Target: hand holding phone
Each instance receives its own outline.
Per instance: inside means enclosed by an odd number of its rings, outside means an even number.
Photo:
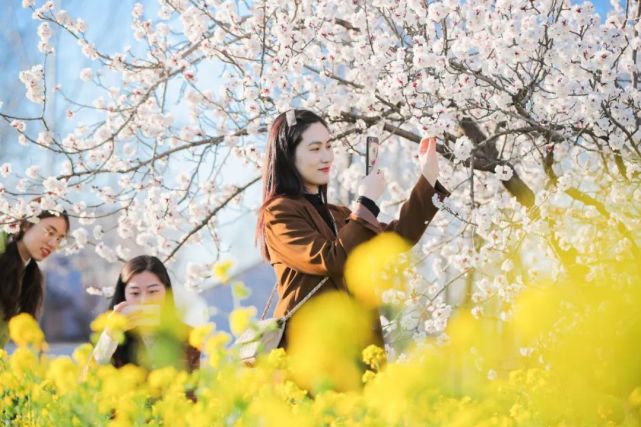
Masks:
[[[161,305],[141,304],[127,304],[119,310],[121,314],[125,315],[129,322],[129,326],[132,328],[152,328],[160,325]]]

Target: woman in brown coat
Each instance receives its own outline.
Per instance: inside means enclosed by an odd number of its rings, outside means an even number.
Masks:
[[[359,196],[354,210],[327,203],[327,185],[334,156],[330,140],[331,134],[325,121],[314,113],[306,110],[292,110],[285,114],[279,115],[272,124],[269,136],[263,175],[263,203],[258,217],[257,240],[265,258],[274,266],[277,280],[278,302],[274,313],[275,317],[282,317],[307,295],[325,276],[330,278],[311,298],[328,291],[348,292],[343,277],[344,265],[349,254],[358,245],[371,239],[383,231],[394,231],[413,244],[418,242],[437,210],[432,201],[434,194],[444,197],[449,193],[437,182],[438,168],[434,138],[421,141],[420,153],[421,174],[408,199],[403,205],[398,219],[386,224],[376,220],[379,210],[376,203],[385,190],[385,180],[377,164],[371,173],[363,178],[359,187]],[[376,316],[374,330],[375,344],[383,345],[380,323]],[[287,333],[280,346],[287,348]]]

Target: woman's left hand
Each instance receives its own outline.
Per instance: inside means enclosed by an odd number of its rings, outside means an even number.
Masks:
[[[419,148],[419,162],[422,174],[433,188],[434,187],[439,174],[438,162],[436,150],[436,138],[432,137],[428,138],[423,138],[420,143]]]

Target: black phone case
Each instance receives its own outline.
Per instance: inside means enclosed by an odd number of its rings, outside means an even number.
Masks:
[[[369,157],[370,149],[370,142],[375,140],[378,144],[378,138],[370,136],[369,135],[366,139],[366,175],[369,175],[370,171],[370,161]]]

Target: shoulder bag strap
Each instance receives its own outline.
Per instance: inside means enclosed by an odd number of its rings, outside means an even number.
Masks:
[[[272,303],[273,298],[275,293],[277,289],[277,284],[276,282],[272,290],[266,305],[264,309],[260,318],[262,320],[264,320],[267,314]]]
[[[312,290],[309,294],[308,294],[289,311],[283,318],[285,321],[289,320],[302,305],[317,292],[320,288],[329,278],[330,277],[324,277]]]
[[[305,297],[288,313],[284,316],[283,320],[288,320],[300,307],[304,303],[315,293],[316,293],[319,288],[330,278],[326,277],[321,280],[309,294]],[[277,282],[272,290],[272,291],[265,307],[260,318],[262,320],[264,320],[268,312],[273,300],[274,295],[277,289]]]

